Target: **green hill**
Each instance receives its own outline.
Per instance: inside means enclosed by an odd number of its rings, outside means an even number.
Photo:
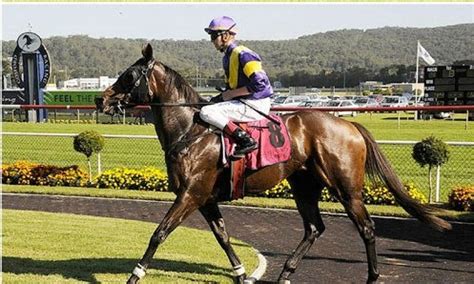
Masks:
[[[362,80],[366,77],[372,78],[384,72],[395,74],[400,73],[396,80],[409,80],[416,61],[416,51],[417,39],[427,49],[438,64],[442,65],[462,61],[473,61],[474,24],[462,24],[458,25],[430,28],[410,28],[388,27],[364,30],[354,29],[333,31],[304,36],[289,40],[267,41],[240,41],[245,45],[259,53],[264,60],[264,68],[273,80],[287,81],[291,79],[293,84],[298,84],[298,80],[302,80],[301,84],[319,85],[319,79],[328,82],[332,80],[339,81],[343,71],[348,73],[347,82],[350,86],[352,81]],[[114,76],[139,58],[141,47],[147,41],[143,39],[93,38],[82,35],[42,39],[49,52],[53,66],[53,74],[59,79],[78,77],[96,77],[100,75]],[[186,40],[151,40],[157,58],[191,80],[198,74],[200,78],[214,79],[221,78],[221,56],[207,40],[194,41]],[[9,73],[4,59],[11,55],[15,46],[15,41],[3,41],[2,58],[4,62],[4,73]],[[355,78],[351,78],[355,73],[361,73]],[[329,72],[333,75],[333,79],[328,77]],[[313,75],[321,77],[308,78]]]

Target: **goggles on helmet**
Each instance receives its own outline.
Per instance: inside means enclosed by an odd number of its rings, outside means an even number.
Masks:
[[[225,30],[206,30],[206,31],[210,36],[212,41],[213,41],[219,37],[221,35],[227,32],[233,33],[231,31],[231,29],[237,24],[233,24],[232,26]]]

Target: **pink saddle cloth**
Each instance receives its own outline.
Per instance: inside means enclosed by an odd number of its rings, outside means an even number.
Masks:
[[[258,142],[258,148],[250,153],[246,154],[246,161],[245,168],[248,169],[255,170],[267,166],[286,161],[290,158],[291,152],[291,143],[286,126],[280,117],[275,115],[270,115],[280,123],[278,124],[266,118],[261,120],[244,123],[237,123],[250,134],[252,138]],[[224,134],[225,153],[227,157],[231,157],[235,146],[231,138]]]

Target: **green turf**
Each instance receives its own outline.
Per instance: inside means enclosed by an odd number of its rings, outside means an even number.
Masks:
[[[146,249],[150,237],[157,225],[151,223],[116,219],[53,213],[10,210],[3,210],[3,249],[2,256],[3,266],[2,273],[3,283],[124,283],[129,276],[131,271]],[[232,271],[225,255],[211,232],[179,227],[158,250],[143,283],[190,283],[194,282],[209,283],[232,283]],[[237,240],[232,240],[236,251],[250,272],[257,266],[257,259],[254,251],[249,245]]]
[[[413,114],[402,112],[400,114],[400,128],[398,128],[398,115],[394,113],[377,113],[371,114],[363,113],[354,118],[350,117],[344,117],[346,120],[358,122],[368,128],[377,140],[406,140],[417,141],[430,135],[434,135],[445,141],[455,141],[474,142],[474,121],[468,122],[467,127],[462,114],[458,114],[454,120],[413,120]],[[103,124],[81,124],[47,123],[40,124],[26,123],[3,122],[2,125],[4,132],[35,132],[68,133],[78,133],[87,130],[93,129],[103,134],[118,134],[141,135],[156,135],[153,124],[143,125]]]

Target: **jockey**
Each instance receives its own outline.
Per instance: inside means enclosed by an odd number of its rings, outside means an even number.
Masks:
[[[222,16],[212,20],[209,25],[205,30],[209,35],[216,49],[224,54],[223,61],[223,68],[225,72],[226,91],[210,100],[217,103],[202,107],[200,114],[201,119],[214,126],[215,126],[234,139],[237,145],[233,156],[241,156],[254,150],[257,148],[257,142],[234,122],[246,122],[263,119],[263,116],[259,113],[269,114],[271,103],[270,98],[273,92],[270,82],[265,72],[262,68],[261,59],[259,55],[253,51],[241,45],[238,45],[235,40],[236,32],[236,24],[232,18],[226,16]]]

